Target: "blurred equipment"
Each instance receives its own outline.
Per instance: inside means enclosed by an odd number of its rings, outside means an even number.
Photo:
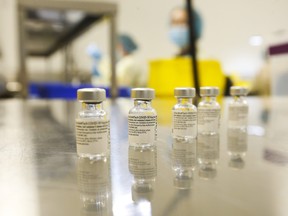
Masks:
[[[265,49],[265,52],[263,56],[263,64],[258,72],[255,77],[252,83],[251,90],[251,95],[256,95],[269,96],[271,93],[271,67],[269,58],[269,54]]]
[[[288,78],[288,42],[280,44],[269,47],[269,52],[270,58],[269,63],[270,61],[271,79],[271,91],[272,95],[278,95],[276,96],[283,95],[288,95],[288,84],[287,86]]]
[[[187,57],[178,57],[180,58],[154,60],[150,62],[149,77],[148,83],[148,87],[155,89],[157,96],[173,96],[173,89],[180,86],[190,86],[194,87],[194,77],[191,73],[191,58]],[[224,95],[225,83],[225,77],[219,62],[215,60],[202,60],[198,62],[199,68],[199,82],[200,86],[212,86],[219,87],[220,93],[219,95]],[[161,80],[161,85],[159,84]]]
[[[8,82],[4,76],[0,74],[0,99],[11,98],[18,95],[22,88],[20,83],[18,82],[14,82],[12,81]]]
[[[117,88],[115,67],[116,57],[115,53],[116,41],[116,19],[117,5],[112,3],[88,1],[72,1],[68,0],[62,1],[45,1],[19,0],[18,5],[18,15],[20,67],[18,78],[23,87],[22,92],[22,97],[27,97],[28,85],[28,73],[26,65],[26,59],[28,56],[47,57],[51,56],[57,51],[64,48],[65,54],[65,73],[66,81],[72,80],[73,73],[70,71],[73,60],[69,53],[69,45],[78,37],[96,22],[108,16],[110,23],[110,37],[111,67],[111,92],[113,97],[116,97],[117,93]]]

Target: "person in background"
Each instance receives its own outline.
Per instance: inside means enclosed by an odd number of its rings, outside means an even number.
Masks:
[[[187,9],[184,7],[176,7],[171,11],[170,18],[170,26],[169,35],[170,39],[175,45],[179,47],[179,52],[176,56],[182,56],[189,55],[189,35],[188,18]],[[196,40],[197,41],[201,36],[203,27],[203,23],[200,15],[194,10],[193,9],[194,23],[194,29]]]
[[[117,37],[116,57],[117,56],[116,70],[117,82],[118,86],[131,87],[145,87],[147,84],[147,76],[141,64],[137,60],[136,53],[138,49],[138,46],[135,41],[132,37],[126,34],[122,34]],[[93,84],[104,85],[110,85],[111,72],[110,69],[110,59],[103,57],[99,63],[99,76],[96,83],[95,81]]]
[[[140,64],[137,60],[135,53],[138,49],[138,46],[135,41],[132,37],[126,34],[122,34],[118,36],[117,55],[117,59],[118,59],[117,63],[116,68],[118,83],[119,86],[136,87],[141,87],[146,86],[147,78]]]
[[[87,48],[87,53],[91,58],[92,62],[91,73],[92,76],[91,77],[92,83],[96,85],[98,84],[98,80],[102,79],[99,69],[100,62],[102,58],[102,52],[101,50],[96,44],[92,43]]]
[[[190,45],[189,36],[189,32],[188,19],[187,8],[185,7],[176,7],[171,11],[170,18],[170,27],[169,36],[171,40],[175,45],[179,47],[179,52],[176,56],[188,56],[189,54],[189,43]],[[193,10],[192,13],[194,17],[194,29],[196,41],[197,42],[200,38],[202,34],[203,26],[203,22],[201,17],[197,11]],[[232,80],[227,76],[226,77],[226,82],[224,91],[224,95],[229,95],[230,87],[234,85],[233,84]]]

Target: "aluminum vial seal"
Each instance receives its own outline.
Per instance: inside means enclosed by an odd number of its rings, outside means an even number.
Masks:
[[[85,88],[77,90],[77,98],[80,102],[93,103],[101,102],[105,100],[106,100],[106,91],[104,89],[98,88]]]
[[[248,89],[244,87],[238,86],[233,86],[231,87],[230,88],[230,95],[233,96],[246,96],[248,93]]]
[[[190,88],[182,87],[180,88],[175,88],[174,91],[174,96],[176,97],[191,98],[195,97],[195,88]]]
[[[131,98],[135,99],[146,100],[151,100],[155,98],[155,90],[150,88],[133,88],[131,91]]]
[[[214,97],[212,96],[216,97],[219,93],[219,88],[217,87],[201,87],[200,90],[200,96],[210,96]]]

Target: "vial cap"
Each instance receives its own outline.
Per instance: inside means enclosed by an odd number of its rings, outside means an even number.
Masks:
[[[175,88],[174,91],[174,96],[177,97],[183,97],[190,98],[195,97],[195,88],[188,88],[183,87],[179,88]]]
[[[77,99],[82,102],[92,102],[90,103],[97,102],[101,102],[105,100],[106,98],[106,91],[104,89],[98,88],[85,88],[77,90]]]
[[[237,86],[233,86],[231,87],[230,88],[230,95],[233,96],[246,96],[248,93],[248,89],[244,87]]]
[[[219,88],[217,87],[201,87],[200,90],[200,96],[217,96],[219,93]]]
[[[147,100],[151,100],[155,98],[155,93],[154,89],[148,88],[133,88],[131,91],[131,98],[138,99]]]

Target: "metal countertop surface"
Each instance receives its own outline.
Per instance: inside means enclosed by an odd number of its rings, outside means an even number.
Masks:
[[[222,110],[221,128],[219,137],[202,139],[203,148],[197,144],[197,151],[173,143],[171,136],[171,109],[176,99],[158,99],[152,102],[158,113],[158,138],[156,151],[138,152],[128,152],[127,114],[133,103],[130,99],[121,99],[106,102],[105,106],[110,114],[111,124],[111,156],[109,161],[93,161],[77,158],[76,151],[74,125],[75,117],[80,107],[77,101],[45,100],[0,100],[0,216],[20,216],[107,215],[147,215],[166,216],[181,215],[214,216],[237,215],[288,216],[287,200],[288,196],[288,129],[288,98],[274,98],[264,99],[252,97],[247,100],[249,104],[249,123],[247,135],[234,133],[227,129],[227,104],[231,98],[222,99]],[[143,168],[140,163],[136,164],[143,178],[155,180],[146,188],[138,188],[134,185],[134,176],[140,173],[129,173],[129,162],[135,162],[131,156],[146,162]],[[179,175],[175,170],[175,163],[192,171],[187,175]],[[212,162],[213,166],[204,168],[195,163],[201,157]],[[246,151],[241,157],[233,158],[228,151]]]

